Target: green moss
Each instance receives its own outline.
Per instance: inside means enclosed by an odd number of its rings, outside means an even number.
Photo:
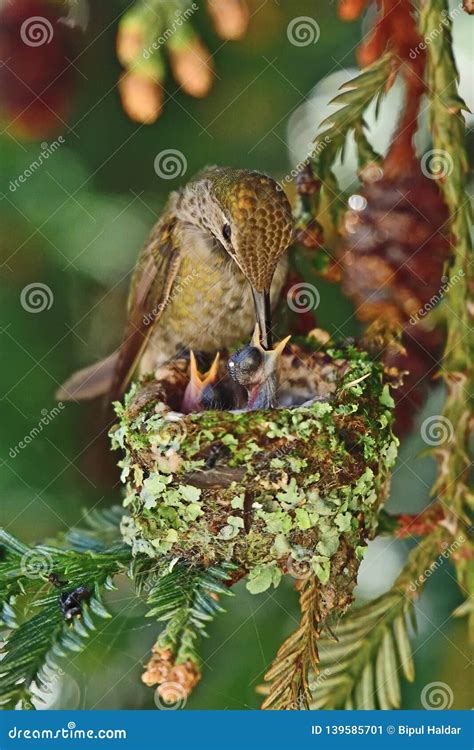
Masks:
[[[376,527],[378,508],[385,495],[389,471],[396,457],[397,442],[391,431],[393,401],[382,379],[382,368],[355,347],[342,350],[330,349],[314,366],[339,376],[332,399],[302,407],[255,412],[203,412],[179,417],[158,401],[135,408],[141,387],[135,384],[117,411],[120,422],[112,437],[114,444],[126,452],[121,464],[127,488],[124,504],[131,515],[122,525],[123,536],[135,551],[156,557],[171,556],[197,563],[234,562],[248,575],[248,588],[255,593],[278,583],[281,575],[303,561],[325,586],[331,584],[332,561],[343,553],[349,562],[357,560]],[[212,450],[221,449],[221,456],[213,469],[205,466]],[[345,564],[339,558],[338,569]]]

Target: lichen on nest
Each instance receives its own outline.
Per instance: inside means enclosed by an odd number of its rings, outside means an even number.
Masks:
[[[207,411],[184,415],[176,412],[188,379],[189,363],[181,358],[160,369],[155,376],[133,386],[122,404],[117,405],[119,423],[111,435],[115,446],[123,449],[122,478],[127,486],[122,534],[135,553],[144,553],[154,558],[184,561],[195,566],[232,561],[238,569],[235,579],[246,576],[248,590],[255,594],[277,585],[285,572],[301,579],[314,574],[323,586],[341,588],[336,576],[347,574],[346,591],[352,591],[363,550],[376,529],[378,508],[385,497],[390,471],[397,453],[397,442],[391,431],[393,402],[380,365],[353,345],[314,350],[314,342],[309,339],[301,345],[289,345],[282,357],[280,381],[287,403],[290,393],[298,406],[261,411]]]

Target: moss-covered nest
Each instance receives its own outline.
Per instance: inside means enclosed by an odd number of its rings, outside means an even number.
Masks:
[[[122,477],[127,486],[122,534],[135,553],[204,565],[227,561],[238,565],[235,579],[247,576],[247,588],[255,594],[278,584],[284,572],[301,579],[313,574],[338,597],[333,606],[348,604],[363,550],[376,527],[378,509],[385,496],[391,467],[395,459],[397,442],[391,431],[393,402],[380,365],[354,346],[314,351],[314,339],[288,346],[281,358],[279,394],[283,407],[265,411],[208,411],[183,415],[179,409],[189,377],[189,361],[178,359],[157,371],[154,378],[134,385],[118,410],[119,424],[113,433],[114,444],[125,450]],[[226,371],[226,357],[221,359],[222,377]]]

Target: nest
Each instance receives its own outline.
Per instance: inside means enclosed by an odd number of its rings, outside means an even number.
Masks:
[[[247,589],[256,594],[278,583],[286,572],[298,579],[315,575],[331,602],[329,609],[348,605],[362,552],[375,531],[378,509],[386,494],[390,472],[398,446],[391,430],[393,402],[380,365],[354,346],[314,350],[314,338],[287,347],[280,360],[279,408],[262,411],[206,411],[185,415],[178,412],[189,377],[189,360],[177,359],[158,370],[153,377],[134,385],[118,410],[119,424],[113,433],[113,442],[124,450],[122,478],[127,485],[122,533],[135,552],[159,559],[180,560],[200,566],[229,561],[237,567],[234,580],[247,576]],[[226,358],[222,357],[220,374],[225,378]]]

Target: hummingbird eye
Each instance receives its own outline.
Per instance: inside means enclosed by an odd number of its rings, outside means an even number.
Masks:
[[[227,223],[223,224],[222,232],[223,237],[226,241],[230,241],[231,237],[231,226]]]

